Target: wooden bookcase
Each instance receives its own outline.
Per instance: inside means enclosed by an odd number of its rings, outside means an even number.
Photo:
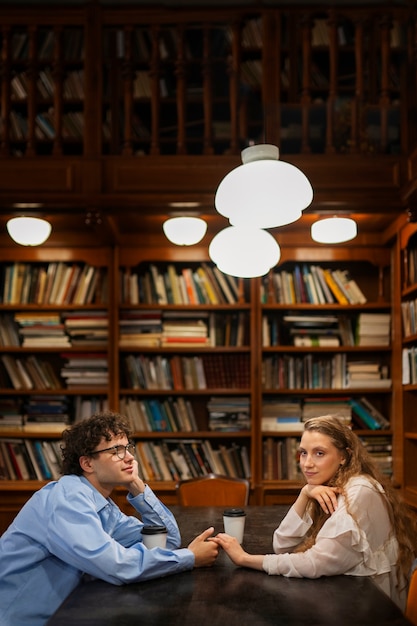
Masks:
[[[361,388],[353,390],[342,388],[266,388],[262,380],[264,360],[286,355],[297,359],[309,354],[316,358],[333,358],[338,354],[347,354],[348,358],[369,358],[376,354],[384,360],[392,376],[392,345],[380,348],[350,346],[301,348],[286,344],[269,347],[263,346],[263,316],[272,316],[280,322],[288,311],[304,317],[313,312],[325,315],[346,315],[355,318],[361,312],[391,312],[390,279],[390,250],[386,248],[364,250],[348,247],[335,249],[284,251],[282,264],[276,270],[294,268],[294,264],[311,262],[335,268],[347,268],[358,280],[369,301],[363,305],[341,305],[337,303],[317,305],[298,303],[284,305],[261,301],[261,294],[270,294],[273,275],[257,280],[240,282],[237,303],[163,304],[155,301],[131,303],[126,290],[126,276],[137,278],[153,265],[162,276],[171,264],[180,275],[185,267],[194,269],[209,261],[202,247],[173,254],[171,249],[117,249],[112,252],[106,249],[67,249],[63,251],[42,248],[22,252],[23,258],[36,264],[59,260],[69,263],[82,260],[106,267],[109,275],[109,299],[106,305],[109,317],[109,334],[107,352],[109,359],[109,387],[98,389],[79,387],[59,391],[71,397],[104,394],[110,407],[117,410],[128,401],[133,403],[184,399],[189,401],[193,410],[198,430],[134,430],[134,439],[137,443],[158,445],[167,440],[174,444],[191,440],[199,442],[208,440],[214,450],[220,446],[246,448],[250,467],[251,503],[290,502],[301,485],[299,479],[266,479],[263,462],[265,442],[269,437],[278,440],[299,436],[297,432],[261,432],[262,403],[273,398],[297,397],[302,400],[323,395],[334,398],[349,395],[365,395],[371,398],[391,421],[391,429],[384,431],[358,430],[359,434],[369,436],[384,434],[395,437],[396,418],[390,389]],[[211,316],[219,316],[214,326],[220,327],[219,319],[239,313],[245,317],[246,333],[242,346],[219,345],[200,348],[123,345],[119,347],[119,322],[132,312],[145,313],[155,310],[172,317],[191,312],[198,318],[206,320]],[[169,359],[174,357],[205,360],[215,356],[234,373],[239,369],[242,355],[248,365],[247,383],[220,383],[181,387],[170,385],[165,389],[134,385],[126,373],[127,356],[134,358],[142,357],[152,362],[159,358]],[[250,406],[250,425],[246,430],[230,432],[211,430],[207,403],[212,398],[243,397],[248,399]],[[7,506],[2,515],[9,520],[39,483],[18,481],[0,481],[0,490],[7,492]],[[157,476],[148,481],[167,503],[175,502],[175,477]],[[59,440],[59,434],[3,428],[0,434],[4,437]],[[34,309],[34,304],[2,304],[1,313]],[[66,311],[80,306],[45,304],[40,306],[40,310]],[[11,351],[17,356],[26,355],[34,350],[18,347],[1,347],[1,354]],[[44,394],[43,389],[18,391],[21,396]],[[62,354],[62,349],[41,349],[45,355]],[[17,390],[2,389],[2,396],[15,395]],[[16,506],[14,510],[11,484],[16,488]],[[116,497],[123,507],[125,497],[116,490]],[[16,259],[16,250],[9,251],[9,262]],[[66,348],[65,352],[78,352],[80,348]],[[92,311],[100,305],[86,305]],[[92,351],[87,345],[81,350]]]

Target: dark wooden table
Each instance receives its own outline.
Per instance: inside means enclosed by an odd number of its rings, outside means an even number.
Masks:
[[[87,582],[79,585],[49,621],[47,626],[155,626],[261,626],[265,625],[300,626],[381,626],[409,624],[395,604],[366,577],[338,576],[313,580],[271,576],[259,571],[238,568],[221,552],[213,568],[203,568],[155,580],[119,587],[100,581]],[[247,507],[244,546],[250,553],[272,553],[272,534],[287,510],[285,506]],[[194,507],[182,508],[174,505],[173,509],[181,529],[184,547],[195,536],[211,524],[217,533],[223,530],[222,507]]]

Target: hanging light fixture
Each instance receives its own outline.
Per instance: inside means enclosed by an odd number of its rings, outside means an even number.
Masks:
[[[257,228],[271,228],[288,224],[295,221],[301,217],[301,212],[311,204],[313,197],[313,189],[308,179],[301,170],[291,164],[279,160],[279,151],[276,146],[268,144],[249,146],[241,154],[243,164],[234,169],[221,181],[215,196],[215,205],[218,212],[229,219],[230,223],[235,226],[245,225]]]
[[[350,218],[333,216],[335,217],[321,219],[311,225],[311,236],[313,240],[319,243],[325,243],[329,244],[340,243],[354,239],[357,235],[357,225],[355,221]]]
[[[165,221],[163,225],[164,233],[168,240],[177,245],[182,245],[189,246],[198,243],[204,236],[207,230],[207,223],[202,218],[196,217],[179,216],[177,217],[173,217]]]
[[[11,238],[20,245],[29,246],[35,246],[42,245],[49,237],[52,229],[51,224],[46,220],[38,217],[20,216],[8,220],[6,227]]]
[[[249,278],[265,275],[280,259],[280,249],[278,243],[269,232],[249,226],[230,226],[219,232],[210,243],[209,252],[210,257],[222,272],[238,277]]]

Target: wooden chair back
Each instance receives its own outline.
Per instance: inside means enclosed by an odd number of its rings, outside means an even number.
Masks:
[[[409,588],[408,592],[406,609],[405,614],[408,620],[415,626],[417,626],[417,567],[413,572],[411,576]]]
[[[221,506],[240,507],[248,504],[249,496],[249,481],[245,479],[235,478],[213,474],[209,474],[204,476],[180,481],[176,486],[178,501],[179,504],[185,506]]]

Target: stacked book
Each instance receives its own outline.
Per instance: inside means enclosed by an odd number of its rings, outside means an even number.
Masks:
[[[24,404],[24,410],[25,414],[24,421],[24,431],[35,431],[62,432],[66,427],[70,421],[68,397],[64,395],[38,395],[29,397]]]
[[[347,363],[347,387],[350,388],[371,387],[382,388],[391,388],[391,380],[388,376],[388,368],[380,363],[375,361],[351,361]]]
[[[67,347],[71,345],[63,323],[58,313],[41,312],[37,313],[33,312],[19,312],[14,314],[14,320],[19,326],[18,331],[20,338],[22,347],[28,347],[32,348],[43,347]]]
[[[61,369],[61,375],[65,382],[68,388],[91,386],[108,386],[108,361],[107,354],[103,353],[67,353],[60,356],[66,360],[64,365]]]
[[[100,348],[106,348],[108,339],[108,320],[107,311],[74,311],[66,312],[62,314],[66,331],[71,340],[72,347],[88,346],[92,346]]]
[[[314,397],[310,398],[305,398],[302,411],[302,420],[305,421],[312,418],[327,415],[331,415],[337,417],[345,424],[350,425],[352,420],[352,410],[349,397]]]
[[[390,436],[376,436],[374,435],[369,437],[363,436],[361,440],[363,444],[382,473],[388,476],[391,476],[393,472],[392,461],[393,463],[392,450],[392,441]]]
[[[362,346],[390,346],[390,335],[391,315],[388,313],[361,313],[358,317],[356,333],[356,344]]]
[[[182,348],[196,347],[200,348],[209,347],[211,343],[207,321],[209,313],[199,313],[198,315],[194,312],[183,312],[166,312],[163,317],[162,326],[161,345],[164,347],[184,347]]]
[[[262,405],[261,422],[261,432],[276,431],[280,432],[285,431],[299,431],[303,430],[301,401],[292,399],[288,400],[272,400],[264,401]]]
[[[250,401],[248,397],[211,397],[207,405],[209,416],[209,430],[214,431],[230,432],[250,430],[251,423],[250,412]]]
[[[127,311],[122,311],[119,323],[119,348],[146,347],[159,347],[161,343],[162,327],[162,314],[161,310],[152,310],[144,311],[132,309]]]

